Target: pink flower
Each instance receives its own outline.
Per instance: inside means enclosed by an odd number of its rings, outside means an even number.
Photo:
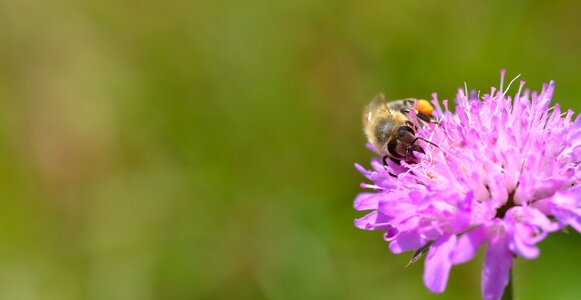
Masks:
[[[521,256],[530,260],[540,255],[536,244],[548,234],[569,225],[581,233],[581,195],[579,163],[581,159],[581,118],[572,121],[573,111],[562,113],[558,104],[548,108],[554,89],[554,83],[545,84],[540,93],[523,90],[523,80],[513,100],[507,96],[501,81],[500,91],[494,88],[480,100],[474,91],[468,96],[463,89],[458,91],[455,113],[450,112],[445,99],[442,109],[435,96],[432,101],[440,124],[430,124],[418,130],[416,135],[436,143],[438,147],[422,144],[425,154],[415,153],[419,160],[415,165],[401,162],[401,166],[391,163],[384,167],[379,157],[371,161],[372,170],[366,170],[359,165],[355,167],[374,183],[364,185],[374,191],[359,194],[353,203],[356,210],[372,210],[367,215],[355,221],[355,225],[361,229],[385,231],[385,238],[392,252],[416,251],[414,258],[426,252],[424,283],[431,292],[444,292],[451,266],[471,260],[481,246],[486,244],[485,260],[482,272],[482,291],[484,299],[500,299],[508,282],[514,256]]]

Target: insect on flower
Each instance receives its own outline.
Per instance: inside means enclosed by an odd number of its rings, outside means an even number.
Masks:
[[[382,231],[391,251],[397,253],[413,251],[412,261],[427,252],[423,282],[431,292],[444,292],[451,267],[471,260],[481,246],[485,245],[484,264],[482,271],[482,295],[484,299],[499,299],[508,283],[514,259],[518,256],[530,259],[536,258],[540,252],[536,245],[550,233],[570,226],[581,233],[581,118],[573,118],[573,110],[562,112],[559,104],[549,107],[555,83],[544,84],[540,93],[527,91],[522,80],[514,97],[506,96],[508,89],[503,87],[504,69],[499,89],[494,88],[484,96],[462,89],[458,90],[455,113],[449,110],[446,100],[442,101],[443,109],[434,93],[433,101],[434,111],[430,119],[438,118],[438,124],[431,124],[420,118],[421,110],[416,107],[418,118],[424,122],[425,126],[410,126],[406,114],[387,105],[384,110],[393,112],[391,116],[384,112],[381,119],[372,113],[368,120],[370,124],[388,123],[391,133],[377,138],[374,130],[365,129],[371,145],[381,156],[372,160],[370,171],[356,164],[356,168],[374,184],[361,184],[374,190],[359,194],[354,201],[354,209],[371,211],[354,222],[361,229]],[[429,141],[439,146],[416,148],[417,140]],[[402,164],[382,164],[386,155]],[[414,156],[413,163],[408,163],[410,150],[421,153]],[[411,131],[398,129],[404,126],[411,127],[413,138],[408,135]],[[396,121],[390,121],[393,115],[400,116]],[[367,125],[373,129],[384,127]]]
[[[387,166],[387,158],[398,164],[402,160],[413,162],[414,159],[413,152],[417,152],[424,153],[423,148],[419,145],[418,140],[422,140],[435,146],[436,145],[426,139],[415,135],[418,127],[430,122],[435,123],[436,121],[432,115],[433,108],[429,102],[425,100],[410,98],[386,102],[384,95],[381,93],[374,97],[373,101],[365,107],[363,114],[363,123],[364,131],[370,143],[374,146],[376,150],[384,155],[382,159],[384,165]]]

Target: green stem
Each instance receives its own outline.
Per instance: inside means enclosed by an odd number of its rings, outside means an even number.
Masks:
[[[509,281],[505,289],[504,293],[502,297],[502,300],[513,300],[513,270],[511,266],[509,273]]]

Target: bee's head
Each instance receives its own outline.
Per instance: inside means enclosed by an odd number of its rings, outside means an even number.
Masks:
[[[415,132],[413,128],[409,126],[400,126],[397,130],[395,137],[390,141],[387,147],[388,152],[394,157],[400,159],[407,159],[413,156],[413,151],[423,153],[425,152],[417,142],[417,138],[415,136]]]

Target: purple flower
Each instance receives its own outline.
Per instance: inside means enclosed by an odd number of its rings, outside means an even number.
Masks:
[[[523,80],[514,98],[507,97],[501,80],[500,90],[493,89],[481,99],[474,91],[469,95],[463,90],[458,90],[455,113],[450,112],[445,99],[442,109],[434,93],[432,103],[440,123],[427,125],[419,129],[416,135],[435,143],[438,147],[422,144],[425,153],[416,153],[417,163],[411,164],[402,161],[400,165],[390,162],[384,167],[379,157],[371,161],[372,171],[355,165],[373,184],[361,185],[374,191],[359,194],[353,203],[356,210],[372,210],[367,215],[355,221],[355,225],[361,229],[386,231],[384,236],[392,252],[416,251],[413,259],[427,251],[423,280],[428,289],[433,292],[444,292],[451,266],[472,260],[481,246],[486,247],[482,278],[483,299],[500,299],[508,282],[513,260],[517,255],[531,260],[539,255],[538,243],[549,233],[559,230],[568,225],[581,232],[581,195],[579,163],[581,159],[581,117],[572,122],[573,111],[561,112],[559,104],[549,107],[554,88],[553,82],[544,85],[540,93],[523,90]]]

